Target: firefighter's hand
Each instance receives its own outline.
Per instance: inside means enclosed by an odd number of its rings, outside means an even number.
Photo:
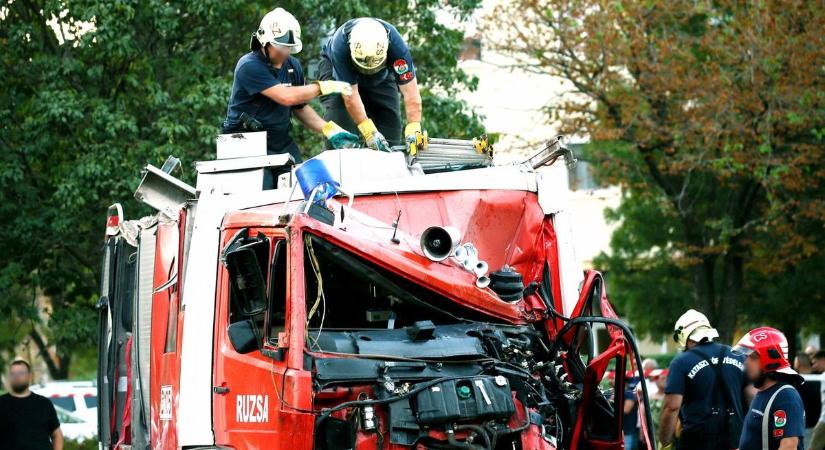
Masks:
[[[422,130],[420,122],[411,122],[406,125],[404,132],[406,145],[410,155],[415,155],[420,150],[426,149],[428,144],[428,138],[427,133]]]
[[[391,149],[387,140],[377,129],[374,123],[371,119],[367,119],[358,124],[358,128],[362,134],[367,145],[371,149],[378,151],[390,152]]]
[[[322,129],[323,134],[328,140],[334,149],[351,148],[355,148],[360,146],[360,138],[356,135],[345,130],[334,122],[329,120]]]
[[[321,96],[332,94],[339,94],[343,95],[348,96],[352,94],[352,87],[350,83],[332,80],[318,80],[313,82],[318,85],[320,89]]]
[[[672,442],[668,443],[664,443],[660,442],[658,444],[658,450],[673,450],[674,447]]]

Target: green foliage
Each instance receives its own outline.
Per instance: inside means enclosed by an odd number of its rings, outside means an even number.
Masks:
[[[88,439],[83,441],[65,440],[63,450],[94,450],[98,448],[98,443],[96,439]]]
[[[57,345],[53,376],[66,377],[71,352],[93,344],[99,251],[107,205],[121,201],[128,217],[136,217],[149,211],[131,199],[141,167],[147,163],[158,165],[170,154],[184,160],[183,179],[194,182],[193,161],[207,158],[214,153],[214,138],[224,117],[235,63],[248,49],[249,38],[272,3],[231,0],[182,1],[84,0],[69,3],[53,0],[37,3],[15,1],[0,7],[0,154],[0,249],[0,350],[8,350],[26,336],[45,335],[47,342]],[[425,95],[424,126],[436,132],[462,136],[479,132],[478,118],[450,96],[460,89],[471,88],[476,84],[455,66],[463,35],[436,17],[445,12],[459,20],[467,17],[480,1],[370,1],[334,2],[308,0],[279,3],[302,21],[304,50],[299,56],[305,65],[318,56],[321,39],[349,17],[377,16],[397,25],[409,40]],[[298,131],[297,142],[308,155],[320,150],[320,138]],[[46,327],[32,302],[38,296],[48,299],[53,310]]]
[[[732,339],[738,328],[757,323],[781,326],[792,341],[801,327],[822,332],[825,225],[825,144],[821,130],[825,121],[825,95],[821,65],[825,51],[818,43],[825,20],[823,9],[811,3],[713,1],[677,2],[603,2],[595,0],[515,0],[498,5],[486,30],[496,33],[495,47],[537,70],[566,79],[573,89],[549,110],[567,134],[589,136],[594,144],[588,148],[599,178],[624,188],[623,204],[609,215],[620,224],[611,244],[611,253],[596,260],[610,273],[612,298],[641,331],[661,336],[682,309],[690,305],[708,314],[726,341]]]

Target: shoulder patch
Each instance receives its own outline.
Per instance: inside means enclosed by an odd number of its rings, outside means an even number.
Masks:
[[[407,73],[409,71],[409,67],[404,59],[398,59],[393,62],[393,68],[399,75]]]
[[[413,76],[413,73],[411,72],[406,72],[402,74],[401,74],[399,78],[403,81],[408,81],[412,80]]]
[[[784,433],[784,430],[782,429],[774,429],[773,432],[773,437],[775,438],[779,438],[783,437]]]
[[[774,412],[773,417],[774,421],[774,425],[776,428],[780,428],[785,426],[787,422],[787,419],[786,414],[784,410],[778,410]]]

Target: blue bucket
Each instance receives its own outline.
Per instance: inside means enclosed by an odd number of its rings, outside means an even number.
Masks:
[[[317,159],[310,159],[302,164],[296,171],[296,177],[301,188],[305,200],[321,204],[325,202],[335,194],[339,183],[334,180],[323,162]],[[313,190],[320,185],[324,188],[318,192],[315,199],[309,198]]]

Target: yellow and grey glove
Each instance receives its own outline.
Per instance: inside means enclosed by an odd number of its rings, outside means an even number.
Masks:
[[[318,80],[313,82],[318,85],[320,89],[321,96],[332,94],[339,94],[343,95],[348,96],[352,94],[352,87],[350,83],[332,80]]]
[[[367,119],[358,124],[358,128],[364,138],[368,148],[378,151],[390,152],[391,149],[387,140],[377,129],[374,123],[371,119]]]
[[[428,137],[426,132],[422,130],[420,122],[411,122],[406,125],[404,132],[405,140],[410,155],[416,155],[419,150],[425,150],[428,145]]]
[[[658,444],[658,450],[673,450],[674,448],[674,446],[672,442],[668,443],[664,443],[660,442]]]
[[[334,149],[351,148],[356,148],[360,146],[360,138],[356,135],[347,131],[334,122],[330,121],[323,126],[322,131],[324,135]]]

